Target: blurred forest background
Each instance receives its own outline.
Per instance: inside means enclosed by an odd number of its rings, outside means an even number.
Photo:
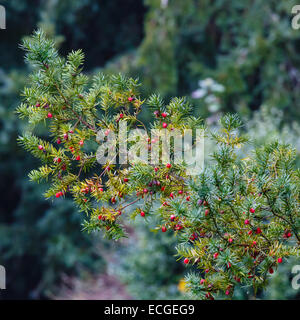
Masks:
[[[31,34],[37,27],[42,27],[49,37],[54,37],[62,54],[81,47],[86,55],[85,73],[92,74],[100,70],[107,73],[121,73],[141,79],[144,97],[154,92],[160,93],[166,101],[172,96],[186,96],[197,108],[198,114],[204,117],[212,127],[217,126],[217,120],[223,112],[238,112],[244,120],[245,129],[253,139],[252,144],[257,145],[275,139],[291,143],[300,151],[300,32],[291,28],[291,9],[296,1],[253,0],[94,0],[0,0],[0,4],[6,8],[7,30],[0,30],[0,253],[0,265],[6,266],[7,278],[7,290],[0,290],[0,299],[168,299],[185,298],[184,287],[182,280],[186,271],[182,264],[176,262],[174,245],[177,241],[171,236],[150,233],[151,225],[145,225],[140,218],[130,228],[131,237],[119,243],[110,243],[104,240],[100,234],[88,235],[81,232],[82,216],[68,200],[49,202],[44,200],[42,194],[44,186],[34,184],[28,181],[27,173],[36,166],[34,159],[17,145],[16,140],[26,124],[17,119],[14,110],[21,100],[20,92],[26,83],[26,77],[29,71],[23,60],[23,53],[18,46],[22,38]],[[300,292],[291,288],[291,268],[298,261],[292,261],[279,267],[272,277],[267,291],[258,295],[263,299],[299,299]],[[236,291],[234,299],[251,299],[249,293],[241,287]],[[143,120],[147,121],[150,115],[146,113]],[[209,141],[206,146],[207,153],[210,147]]]

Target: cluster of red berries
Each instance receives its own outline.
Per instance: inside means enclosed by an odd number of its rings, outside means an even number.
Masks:
[[[57,197],[55,198],[58,198],[62,196],[63,196],[63,192],[62,191],[58,191],[60,192],[57,192],[55,196]]]
[[[71,134],[75,132],[73,130],[69,130],[67,134],[66,132],[63,136],[63,139],[67,141],[69,140],[69,133]],[[60,157],[54,157],[53,162],[56,163],[60,164],[62,162],[62,158]],[[46,152],[45,147],[41,145],[38,145],[38,149],[41,151]],[[57,192],[55,196],[58,198],[62,196],[64,194],[61,192]],[[78,143],[80,147],[84,145],[84,140],[80,140]],[[70,146],[69,148],[72,153],[76,153],[75,152],[74,146]],[[61,166],[61,170],[66,170],[66,165],[64,162]],[[80,155],[78,155],[74,158],[78,161],[82,160],[81,159]],[[56,142],[58,143],[56,144],[61,144],[62,142],[62,141],[59,137]],[[41,105],[39,103],[35,105],[38,107]],[[59,175],[59,179],[61,177],[60,173]],[[50,117],[48,113],[48,116],[50,119],[51,115]]]
[[[179,223],[177,220],[179,219],[173,214],[170,217],[170,221],[172,222],[176,221],[178,222],[176,224],[171,224],[171,228],[176,231],[178,231],[184,228],[183,227],[183,226],[179,220]],[[167,227],[165,226],[163,226],[161,230],[163,231],[161,232],[165,232],[167,231]],[[167,203],[163,203],[163,206],[168,206],[168,204]]]
[[[159,111],[155,111],[154,114],[158,119],[160,116],[165,119],[165,118],[169,115],[165,112],[160,113]],[[167,128],[168,126],[169,125],[165,122],[163,122],[162,125],[163,128]]]
[[[292,233],[288,230],[286,230],[283,235],[283,238],[287,238],[285,239],[292,237]]]
[[[189,240],[190,238],[190,241],[195,241],[199,236],[197,233],[193,232],[194,233],[190,236]]]
[[[136,192],[137,197],[141,196],[143,199],[146,195],[150,194],[151,195],[158,191],[159,190],[162,192],[164,192],[166,187],[165,186],[161,186],[161,182],[158,180],[152,180],[154,181],[150,181],[142,190]],[[169,163],[167,163],[166,166],[169,169],[173,166]],[[172,197],[173,199],[175,195],[172,191],[170,194],[171,199]],[[157,173],[159,169],[160,168],[156,167],[155,166],[154,171]],[[124,178],[123,180],[125,183],[129,181],[128,178]],[[168,205],[165,201],[163,204],[163,206],[167,206]],[[166,175],[166,179],[170,178],[168,177],[170,176]],[[179,194],[182,194],[182,192],[179,192]]]
[[[53,114],[50,112],[48,112],[47,117],[48,118],[50,119],[53,118]],[[38,108],[41,107],[41,104],[38,102],[38,104],[37,102],[35,106]],[[48,103],[47,105],[46,103],[43,107],[46,109],[50,108],[49,107]]]
[[[161,115],[159,111],[154,111],[154,115],[158,118],[160,116],[164,118],[165,118],[169,115],[165,112],[162,112]]]

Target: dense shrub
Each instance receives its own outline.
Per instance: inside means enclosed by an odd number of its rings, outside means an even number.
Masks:
[[[26,118],[32,126],[30,131],[18,139],[21,144],[44,164],[29,174],[32,181],[50,180],[51,186],[45,193],[46,198],[71,196],[80,209],[88,215],[83,227],[88,231],[104,230],[106,236],[116,240],[126,235],[122,217],[129,210],[133,219],[139,214],[144,218],[154,215],[159,217],[157,230],[175,232],[180,241],[176,249],[179,257],[184,259],[184,264],[196,266],[201,272],[187,274],[186,287],[192,296],[199,298],[232,297],[236,286],[240,284],[253,289],[253,295],[266,286],[269,274],[273,274],[278,265],[291,256],[299,256],[299,171],[295,167],[296,151],[290,146],[274,142],[260,146],[244,159],[239,159],[237,151],[248,139],[239,133],[241,122],[237,116],[228,114],[220,119],[220,132],[212,132],[211,136],[219,148],[211,155],[211,163],[197,176],[189,176],[186,161],[170,164],[170,158],[164,154],[159,164],[148,164],[148,159],[134,158],[122,165],[115,165],[115,154],[110,152],[114,146],[110,137],[120,129],[122,121],[127,121],[130,128],[145,127],[138,117],[143,107],[147,104],[154,112],[155,118],[151,127],[171,132],[175,129],[182,133],[184,129],[204,129],[200,119],[192,116],[193,107],[184,99],[174,98],[166,106],[159,96],[153,95],[145,102],[139,95],[139,82],[120,76],[109,77],[99,74],[90,80],[81,72],[84,56],[81,50],[70,53],[66,59],[60,57],[53,42],[45,37],[40,29],[31,38],[24,41],[22,47],[26,52],[26,60],[33,68],[29,86],[23,90],[24,102],[16,109],[21,118]],[[44,140],[33,134],[34,128],[42,123],[48,123],[50,140]],[[144,148],[152,149],[157,141],[141,135],[138,154]],[[106,161],[101,168],[96,167],[96,141]],[[125,132],[124,137],[131,147],[137,143],[136,137],[127,137]],[[131,210],[130,206],[137,203],[139,207]],[[99,137],[97,128],[104,129]],[[120,140],[117,145],[119,151],[122,146]]]

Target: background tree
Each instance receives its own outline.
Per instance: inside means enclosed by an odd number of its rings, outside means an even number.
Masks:
[[[245,2],[224,0],[214,2],[203,0],[188,1],[172,0],[165,2],[158,0],[145,0],[148,9],[145,22],[145,36],[135,55],[135,62],[131,54],[127,59],[123,57],[113,65],[109,64],[108,69],[114,72],[121,69],[131,76],[137,72],[145,86],[145,93],[159,92],[163,97],[188,95],[197,88],[198,81],[205,78],[210,77],[223,85],[226,89],[222,97],[221,111],[236,111],[242,114],[248,114],[264,105],[284,110],[285,120],[299,119],[299,108],[295,107],[298,101],[299,37],[299,32],[291,27],[291,10],[294,5],[293,1],[279,2],[258,0]],[[208,115],[204,104],[200,104],[202,117]]]

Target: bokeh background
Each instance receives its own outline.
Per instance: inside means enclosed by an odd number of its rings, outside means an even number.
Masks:
[[[23,131],[26,124],[17,119],[14,110],[21,100],[20,93],[25,84],[29,70],[23,61],[23,53],[18,46],[23,38],[30,35],[37,27],[43,28],[47,35],[56,39],[60,51],[63,55],[74,49],[82,48],[86,55],[85,72],[91,75],[100,70],[107,73],[123,73],[129,76],[138,77],[143,84],[141,93],[146,96],[154,92],[161,94],[166,101],[173,96],[186,96],[196,107],[197,114],[203,116],[212,127],[217,127],[217,120],[223,112],[238,112],[244,121],[244,129],[252,138],[252,147],[274,139],[292,143],[300,151],[300,68],[300,30],[293,30],[291,26],[291,10],[296,1],[257,0],[76,0],[0,0],[0,4],[6,7],[7,29],[0,32],[0,264],[6,267],[7,277],[7,290],[0,290],[0,299],[169,299],[186,298],[182,279],[186,271],[182,264],[176,262],[174,246],[177,240],[170,235],[161,235],[150,232],[152,221],[147,226],[139,219],[128,227],[132,237],[118,243],[111,243],[103,239],[101,234],[88,235],[81,232],[81,224],[83,217],[69,200],[50,202],[45,201],[42,195],[45,186],[28,182],[27,173],[38,164],[16,144],[16,138]],[[300,261],[291,260],[272,275],[268,289],[258,297],[262,299],[300,299],[300,292],[291,288],[291,268]],[[234,299],[252,299],[251,294],[240,287],[235,294]],[[144,114],[146,123],[150,115]],[[208,142],[205,150],[212,148]]]

